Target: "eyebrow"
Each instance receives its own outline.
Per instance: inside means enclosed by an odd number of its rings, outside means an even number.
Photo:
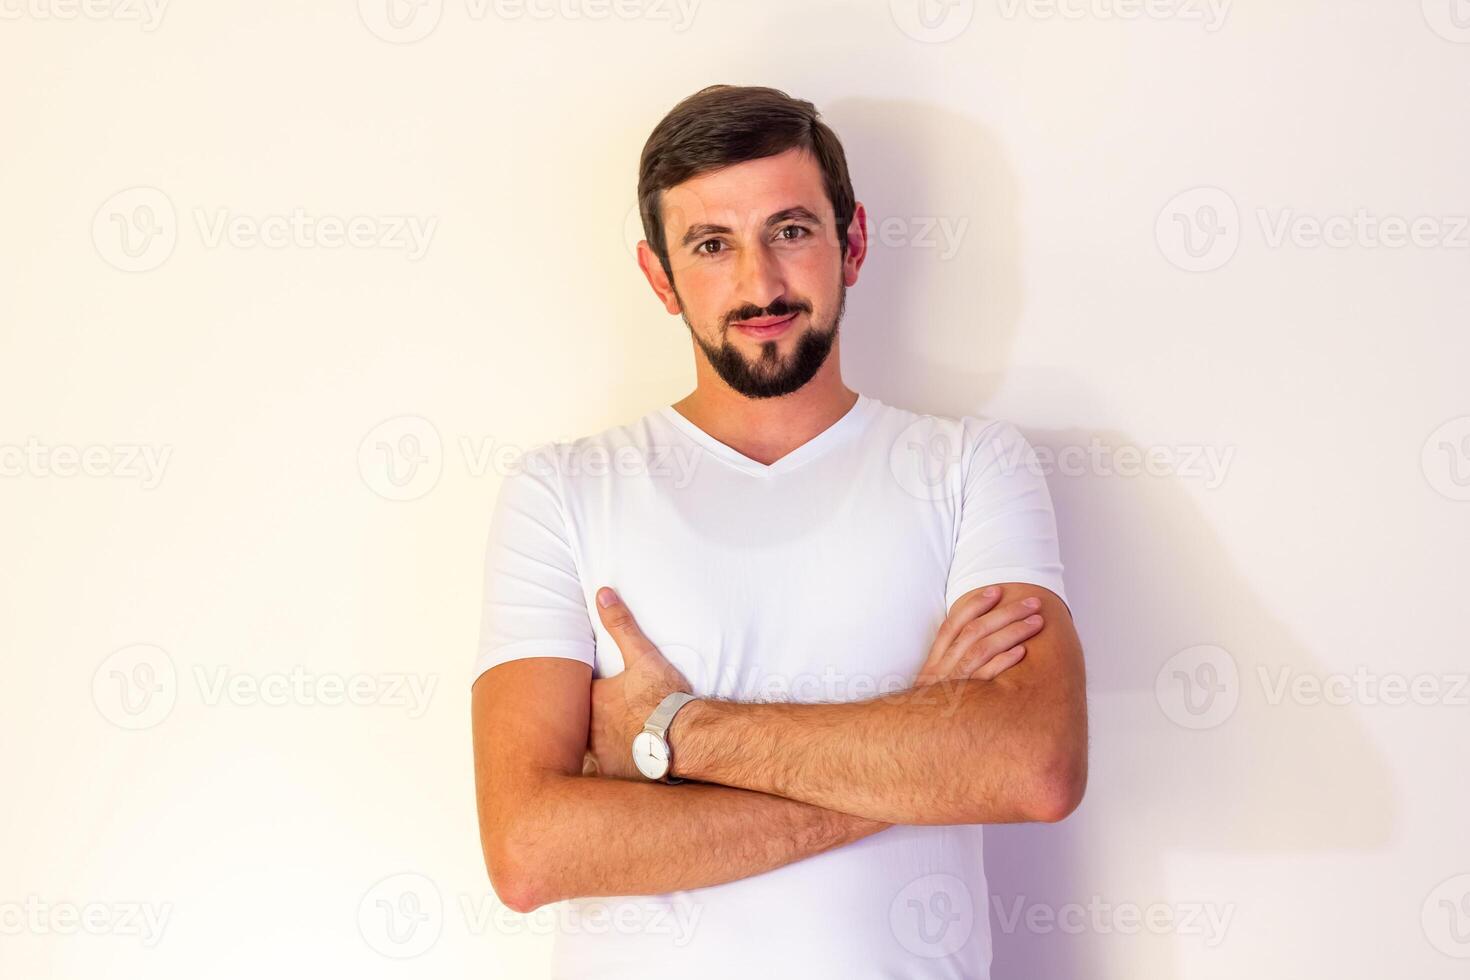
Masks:
[[[774,213],[765,220],[764,227],[769,228],[792,219],[799,219],[820,227],[822,222],[819,217],[804,206],[793,206]],[[681,238],[680,248],[686,247],[710,235],[734,233],[728,226],[706,223],[692,225]]]

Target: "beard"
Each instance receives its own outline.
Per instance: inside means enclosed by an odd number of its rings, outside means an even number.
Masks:
[[[837,338],[845,306],[846,283],[839,282],[837,310],[829,325],[811,323],[796,340],[795,349],[784,358],[779,351],[779,339],[761,342],[758,357],[753,361],[728,339],[728,333],[733,327],[727,326],[718,345],[710,343],[696,331],[685,313],[681,314],[695,341],[718,376],[735,391],[748,398],[759,399],[783,396],[798,390],[811,380],[826,361]],[[803,310],[811,317],[810,305],[805,303],[789,304],[779,300],[764,310],[743,309],[728,319],[728,323],[765,316],[783,316]]]

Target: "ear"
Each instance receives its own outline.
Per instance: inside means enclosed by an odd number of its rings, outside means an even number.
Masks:
[[[669,314],[678,314],[683,310],[670,280],[647,240],[642,240],[637,244],[638,263],[646,278]]]
[[[857,284],[859,271],[865,260],[868,249],[865,208],[861,202],[856,202],[853,217],[846,232],[847,252],[843,267],[844,281],[849,288]]]

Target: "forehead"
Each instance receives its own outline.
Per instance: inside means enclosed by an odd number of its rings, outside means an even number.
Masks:
[[[804,206],[816,214],[830,218],[830,208],[820,167],[813,156],[801,148],[794,148],[773,156],[743,162],[698,176],[666,190],[662,198],[663,219],[667,240],[674,243],[682,231],[695,223],[715,223],[741,229],[763,221],[769,214],[796,206]]]

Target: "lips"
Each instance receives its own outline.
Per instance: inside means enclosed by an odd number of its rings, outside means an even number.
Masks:
[[[733,325],[743,333],[755,339],[769,339],[779,335],[785,331],[795,319],[798,313],[794,313],[781,317],[761,317],[750,320],[737,322]]]

